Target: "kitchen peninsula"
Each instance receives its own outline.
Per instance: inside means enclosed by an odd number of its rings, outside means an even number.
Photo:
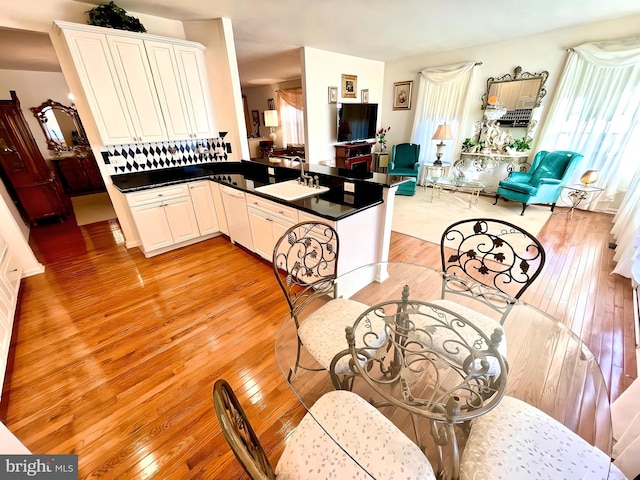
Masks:
[[[323,221],[335,227],[340,235],[341,249],[338,273],[345,272],[362,265],[387,260],[395,194],[399,181],[394,177],[384,174],[346,170],[318,165],[305,168],[305,174],[317,179],[319,185],[330,188],[325,192],[295,200],[287,201],[261,192],[259,187],[298,178],[301,169],[271,163],[267,160],[247,161],[237,162],[216,162],[111,176],[113,184],[127,199],[142,241],[141,250],[149,257],[224,233],[234,242],[270,261],[274,242],[285,229],[300,221]],[[217,227],[204,233],[201,224],[212,215],[203,215],[202,197],[208,198],[209,212],[214,211]],[[174,216],[185,226],[171,229],[171,209],[178,213]],[[197,187],[200,192],[203,184],[211,189],[198,199],[190,189]],[[172,195],[183,200],[178,204],[172,204]],[[190,210],[197,213],[187,215]],[[230,209],[234,203],[236,210]]]

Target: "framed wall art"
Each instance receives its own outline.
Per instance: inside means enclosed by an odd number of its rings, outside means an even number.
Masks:
[[[405,81],[401,82],[394,82],[393,99],[393,110],[410,110],[411,108],[412,87],[413,81]]]
[[[260,115],[258,110],[252,110],[251,112],[252,124],[252,133],[257,136],[259,136],[260,124]]]
[[[342,98],[357,98],[357,76],[351,75],[342,74]]]
[[[367,89],[362,89],[361,92],[361,103],[368,103],[369,101],[369,90]]]
[[[328,102],[329,104],[333,104],[337,103],[338,97],[338,87],[333,86],[335,87],[328,87]]]
[[[268,110],[274,110],[275,108],[275,103],[273,98],[271,98],[267,100],[268,106]]]

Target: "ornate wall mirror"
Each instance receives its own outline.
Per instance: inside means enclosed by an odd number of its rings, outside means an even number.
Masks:
[[[55,101],[48,99],[39,106],[30,108],[34,115],[39,121],[41,127],[47,140],[48,149],[58,152],[89,148],[89,143],[75,106],[67,106]]]
[[[485,120],[496,120],[502,127],[528,127],[531,120],[533,109],[540,106],[542,98],[546,95],[545,83],[548,76],[548,71],[536,73],[523,72],[521,67],[517,66],[512,74],[508,74],[496,78],[492,77],[487,80],[485,93],[482,97],[482,108],[485,112]]]

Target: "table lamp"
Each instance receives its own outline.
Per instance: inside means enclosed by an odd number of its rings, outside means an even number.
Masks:
[[[596,170],[586,170],[580,178],[580,180],[583,184],[584,187],[588,187],[588,186],[597,182],[599,178],[599,172]]]
[[[269,137],[275,144],[276,136],[274,128],[278,126],[278,117],[277,110],[266,110],[264,113],[265,126],[270,128],[270,132]]]
[[[451,140],[454,138],[452,132],[451,127],[445,123],[445,124],[438,126],[432,140],[441,140],[436,146],[436,155],[437,159],[433,163],[434,166],[442,166],[441,156],[443,156],[443,152],[445,145],[444,140]]]

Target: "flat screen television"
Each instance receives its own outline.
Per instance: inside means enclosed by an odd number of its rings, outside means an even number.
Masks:
[[[337,111],[337,142],[355,142],[375,138],[377,121],[378,104],[366,103],[343,103]]]

